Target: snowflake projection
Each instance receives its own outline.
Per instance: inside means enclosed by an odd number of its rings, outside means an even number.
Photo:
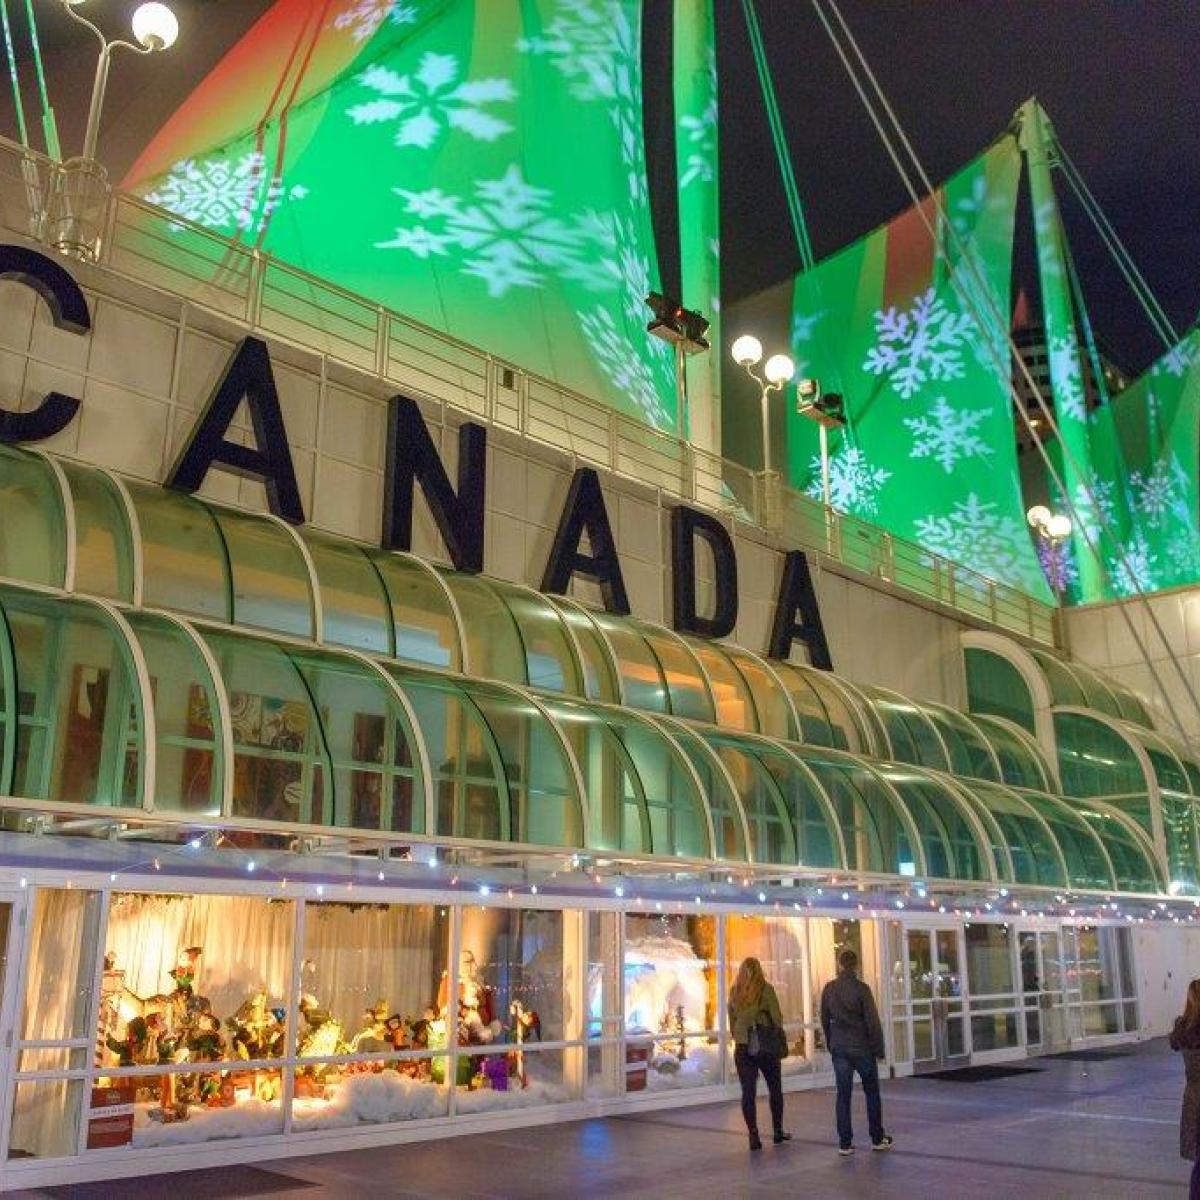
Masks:
[[[829,464],[831,506],[838,511],[866,515],[878,514],[879,493],[893,472],[871,464],[860,447],[846,446],[830,455]],[[823,499],[822,463],[819,456],[814,456],[810,463],[811,479],[805,490],[807,494],[817,499]]]
[[[1158,459],[1147,472],[1130,471],[1131,509],[1143,518],[1148,526],[1157,530],[1170,515],[1186,522],[1189,518],[1187,473],[1173,453],[1170,457]]]
[[[680,119],[679,125],[686,138],[688,152],[685,168],[679,179],[680,188],[685,188],[694,182],[712,183],[714,176],[716,156],[717,102],[713,97],[700,116],[686,115]]]
[[[647,197],[641,124],[640,63],[640,35],[628,5],[618,0],[558,0],[554,15],[537,36],[517,39],[516,49],[523,54],[544,57],[568,80],[572,96],[586,103],[600,103],[606,107],[617,128],[623,161],[627,169],[631,201],[645,204]]]
[[[969,193],[960,195],[951,206],[950,217],[953,228],[963,238],[973,232],[982,214],[985,210],[989,197],[986,176],[981,170],[972,180]]]
[[[1186,526],[1168,541],[1165,548],[1166,559],[1176,582],[1192,582],[1200,577],[1200,532]]]
[[[997,504],[981,500],[977,494],[969,493],[965,500],[956,500],[950,512],[941,511],[916,519],[915,526],[916,539],[928,550],[944,558],[964,565],[986,577],[1010,583],[1024,577],[1022,552],[1029,543],[1024,527],[1013,518],[999,511]]]
[[[656,372],[652,364],[639,355],[632,346],[628,335],[619,328],[611,312],[605,306],[597,306],[582,315],[581,327],[597,362],[616,388],[634,404],[645,421],[657,428],[669,428],[674,420],[663,405],[664,379],[662,371]],[[666,352],[662,364],[669,368],[670,352],[665,343],[659,343]],[[664,378],[669,385],[669,375]]]
[[[1086,420],[1086,399],[1081,361],[1078,344],[1073,337],[1062,336],[1051,339],[1048,347],[1049,367],[1055,412],[1058,420],[1069,419],[1080,421]]]
[[[902,419],[914,438],[910,458],[931,458],[938,462],[946,473],[953,472],[961,460],[969,458],[988,458],[994,450],[978,432],[978,428],[989,414],[987,409],[969,409],[957,410],[951,407],[943,396],[939,396],[925,416]]]
[[[795,346],[809,342],[816,336],[816,328],[826,314],[826,309],[817,311],[803,312],[797,311],[793,313],[791,328],[791,335],[792,345]]]
[[[1172,376],[1178,378],[1182,377],[1192,365],[1200,361],[1200,345],[1190,338],[1175,345],[1155,363],[1152,373],[1155,376]]]
[[[510,165],[502,178],[475,183],[475,203],[432,189],[417,192],[399,188],[392,189],[406,201],[405,214],[416,218],[412,224],[398,227],[394,239],[376,243],[377,248],[403,249],[423,259],[457,255],[461,272],[483,279],[491,298],[499,298],[515,287],[541,288],[552,271],[577,272],[580,268],[581,232],[566,222],[550,214],[552,191],[526,183],[517,164]]]
[[[968,346],[973,324],[967,315],[954,313],[932,287],[916,298],[907,312],[893,306],[875,313],[876,343],[868,353],[862,369],[878,376],[885,376],[902,398],[909,399],[930,382],[962,378],[964,371],[962,352]]]
[[[361,43],[370,39],[385,22],[398,26],[414,23],[417,19],[418,9],[416,5],[395,0],[351,0],[333,19],[330,26],[336,30],[348,32],[355,43]]]
[[[1055,507],[1069,509],[1068,514],[1076,525],[1093,544],[1097,542],[1105,528],[1112,528],[1117,517],[1116,481],[1101,476],[1094,471],[1089,472],[1088,480],[1077,482],[1072,492],[1072,502],[1069,506],[1064,502],[1059,488],[1055,488]]]
[[[516,92],[509,80],[496,78],[460,81],[460,64],[453,55],[425,52],[413,74],[400,74],[383,65],[372,65],[358,76],[357,83],[378,94],[377,98],[348,108],[346,113],[356,125],[397,122],[394,141],[397,146],[428,149],[452,128],[480,141],[493,142],[514,128],[510,123],[486,110],[485,106],[510,102],[516,99]]]
[[[235,159],[182,160],[174,165],[154,190],[144,195],[147,201],[197,224],[222,232],[246,231],[252,229],[287,201],[303,199],[309,192],[301,184],[290,187],[267,171],[263,154],[252,150]]]
[[[1057,279],[1062,273],[1061,262],[1061,254],[1057,253],[1060,225],[1057,206],[1054,200],[1050,199],[1036,206],[1034,210],[1035,233],[1038,250],[1038,267],[1040,275]]]
[[[1143,532],[1139,531],[1122,547],[1122,553],[1111,558],[1107,564],[1114,588],[1119,595],[1126,596],[1155,589],[1156,583],[1156,573],[1159,566],[1157,556],[1149,544]]]

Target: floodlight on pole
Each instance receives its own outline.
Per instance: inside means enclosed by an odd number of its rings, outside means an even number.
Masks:
[[[843,398],[835,393],[824,393],[819,379],[805,378],[797,382],[797,413],[816,422],[819,428],[820,455],[822,478],[822,498],[826,509],[832,508],[832,496],[828,439],[828,429],[844,427],[845,423]]]
[[[657,292],[651,292],[644,300],[655,316],[647,325],[647,332],[672,346],[674,351],[676,375],[677,425],[678,435],[685,440],[690,440],[690,418],[688,407],[686,372],[686,357],[707,351],[710,347],[706,337],[710,322],[699,312],[687,309],[678,301]]]

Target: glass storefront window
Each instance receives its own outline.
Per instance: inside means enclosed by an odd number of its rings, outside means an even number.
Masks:
[[[1014,934],[1007,924],[968,922],[965,927],[967,973],[970,989],[971,1028],[973,1050],[979,1052],[1009,1048],[1018,1045],[1017,997],[1015,990],[1013,959]]]
[[[88,1116],[88,1144],[91,1148],[170,1146],[282,1131],[283,1071],[271,1061],[286,1056],[294,913],[293,903],[248,896],[127,893],[114,893],[110,902],[94,1054],[104,1073],[97,1079]]]
[[[587,1041],[587,1090],[589,1095],[608,1097],[620,1095],[624,1088],[625,1066],[620,1041],[624,1027],[619,940],[622,915],[616,912],[592,912],[585,915],[588,922],[588,954],[585,1001],[585,1029]]]
[[[448,1008],[444,997],[450,923],[447,909],[432,905],[308,903],[305,909],[296,1055],[312,1064],[296,1067],[292,1116],[296,1130],[324,1129],[444,1116],[448,1108],[444,1055],[434,1053],[433,1047],[444,1043]]]
[[[656,1091],[709,1085],[720,1081],[719,1025],[723,1019],[717,1010],[716,919],[712,916],[676,914],[625,914],[624,1003],[627,1056],[626,1089]]]

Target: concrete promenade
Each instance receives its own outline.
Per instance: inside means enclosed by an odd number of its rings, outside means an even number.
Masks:
[[[462,1137],[421,1145],[407,1145],[115,1183],[81,1185],[13,1195],[64,1200],[234,1200],[246,1196],[280,1200],[376,1200],[380,1198],[526,1198],[643,1197],[661,1200],[706,1197],[900,1198],[934,1196],[957,1200],[1008,1198],[1179,1200],[1186,1195],[1189,1166],[1178,1157],[1178,1119],[1182,1082],[1182,1063],[1160,1040],[1091,1055],[1085,1052],[1027,1062],[1038,1071],[975,1082],[909,1079],[884,1083],[885,1121],[897,1144],[888,1155],[870,1152],[860,1094],[854,1103],[858,1152],[848,1160],[838,1157],[832,1126],[832,1090],[808,1091],[787,1097],[787,1124],[795,1138],[789,1145],[748,1154],[738,1106],[729,1103]],[[770,1129],[764,1102],[760,1124]]]

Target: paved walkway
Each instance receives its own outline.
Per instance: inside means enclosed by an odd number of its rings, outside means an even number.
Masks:
[[[250,1196],[282,1200],[375,1200],[379,1198],[523,1198],[644,1197],[656,1200],[756,1197],[853,1198],[937,1196],[960,1200],[1008,1198],[1180,1200],[1186,1195],[1189,1166],[1178,1157],[1178,1115],[1182,1082],[1182,1065],[1162,1041],[1030,1062],[1039,1071],[976,1082],[912,1079],[884,1083],[885,1120],[897,1143],[889,1155],[866,1149],[865,1113],[858,1095],[854,1112],[861,1149],[849,1160],[838,1157],[832,1131],[832,1092],[810,1091],[788,1097],[787,1123],[796,1140],[749,1155],[737,1104],[720,1104],[315,1157],[142,1180],[75,1186],[19,1196],[69,1200],[230,1200]]]

